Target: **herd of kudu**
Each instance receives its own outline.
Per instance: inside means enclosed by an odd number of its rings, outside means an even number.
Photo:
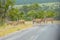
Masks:
[[[43,18],[45,19],[41,18],[43,19],[33,19],[33,24],[36,23],[43,23],[41,22],[45,23],[48,23],[49,22],[53,23],[54,19],[55,18]]]
[[[54,18],[45,18],[43,19],[33,19],[32,21],[33,25],[35,23],[43,23],[41,22],[45,23],[48,23],[50,21],[52,24],[54,20]],[[25,24],[26,21],[24,20],[19,20],[17,21],[8,21],[7,24],[10,25],[16,25],[21,24]]]

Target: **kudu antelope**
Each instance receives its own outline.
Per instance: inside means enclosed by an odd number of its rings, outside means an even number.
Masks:
[[[19,19],[18,24],[25,24],[25,20],[20,20]]]
[[[20,24],[25,24],[25,21],[23,20],[20,20],[16,21],[9,21],[8,20],[7,25],[15,25],[13,26]]]
[[[7,24],[10,25],[15,25],[13,26],[17,25],[17,21],[8,21]]]
[[[33,24],[35,23],[39,23],[44,22],[46,21],[43,19],[33,19]]]
[[[45,21],[47,24],[49,22],[53,23],[54,19],[55,18],[46,18]]]
[[[42,23],[40,22],[46,23],[51,22],[52,24],[54,19],[52,18],[44,18],[42,19],[33,19],[33,24],[36,23]]]

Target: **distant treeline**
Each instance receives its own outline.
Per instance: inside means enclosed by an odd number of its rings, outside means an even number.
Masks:
[[[51,18],[52,17],[56,19],[56,17],[58,17],[57,13],[58,14],[59,13],[55,11],[57,10],[55,10],[52,8],[51,8],[48,6],[43,5],[43,7],[42,7],[37,3],[29,5],[30,6],[25,5],[18,9],[16,8],[14,8],[14,6],[15,2],[14,4],[15,0],[11,1],[13,0],[6,0],[5,3],[5,4],[3,4],[4,2],[1,0],[0,1],[0,23],[3,23],[7,21],[13,21],[24,20],[28,20],[29,21],[30,20],[40,18],[38,19],[43,18]]]
[[[20,8],[19,9],[15,8],[10,9],[8,14],[8,18],[11,20],[21,20],[19,19],[26,20],[30,20],[38,18],[51,18],[52,16],[54,19],[57,15],[55,11],[50,9],[46,9],[49,7],[45,6],[46,8],[43,7],[43,9],[39,4],[35,3],[37,4],[32,4],[28,6],[27,5],[23,6]]]

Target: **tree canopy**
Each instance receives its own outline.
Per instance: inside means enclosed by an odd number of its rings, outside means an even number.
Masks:
[[[55,17],[56,15],[55,11],[50,10],[46,10],[44,8],[40,8],[42,7],[38,4],[36,2],[35,4],[25,5],[20,8],[21,9],[14,8],[14,6],[15,0],[6,0],[5,4],[3,6],[0,0],[0,20],[1,18],[0,22],[3,22],[7,20],[13,21],[22,20],[20,19],[26,20],[30,20],[38,18],[46,18]],[[43,9],[44,9],[45,10],[41,10]]]

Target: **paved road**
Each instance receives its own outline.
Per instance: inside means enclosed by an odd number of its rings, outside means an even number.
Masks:
[[[32,28],[21,31],[19,31],[13,34],[6,36],[1,39],[0,40],[57,40],[58,36],[58,27],[60,27],[56,24],[47,24],[43,25],[36,25]]]

